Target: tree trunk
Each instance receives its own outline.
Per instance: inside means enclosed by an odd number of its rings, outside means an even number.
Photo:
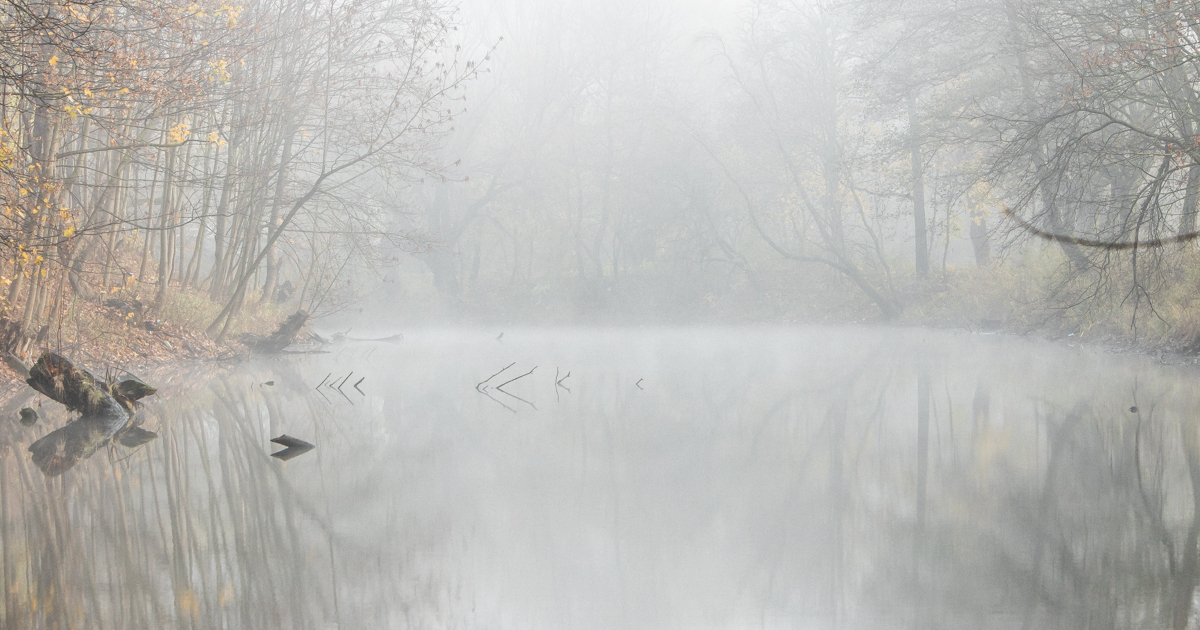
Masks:
[[[1200,198],[1200,165],[1193,159],[1187,170],[1186,185],[1183,210],[1181,219],[1180,232],[1184,234],[1195,232],[1198,202]]]
[[[291,158],[294,131],[290,131],[285,138],[276,177],[276,183],[269,222],[270,229],[274,230],[278,221],[280,209],[284,192],[288,164]],[[267,301],[272,299],[278,279],[278,264],[275,246],[272,244],[268,246],[266,262],[266,276],[262,291],[262,300]]]
[[[911,160],[912,193],[914,225],[915,261],[916,273],[919,278],[927,278],[929,271],[929,257],[927,239],[927,224],[925,212],[925,196],[923,180],[923,159],[921,145],[921,138],[916,113],[915,95],[910,91],[907,97],[907,104],[909,124],[909,139]]]
[[[153,209],[158,179],[158,161],[161,156],[162,152],[161,150],[155,155],[154,168],[154,173],[147,203],[147,214],[145,228],[143,238],[143,245],[137,280],[140,283],[145,281],[145,273],[149,255],[151,238],[153,232],[152,225]]]
[[[159,256],[157,274],[157,289],[152,309],[155,314],[159,313],[163,304],[171,276],[171,266],[173,259],[170,247],[174,231],[171,227],[174,192],[175,149],[169,149],[163,177],[163,191],[159,222]]]
[[[224,291],[221,280],[228,255],[226,244],[227,230],[227,214],[230,203],[230,197],[233,193],[238,156],[237,147],[237,137],[229,144],[230,148],[227,153],[226,172],[223,183],[220,198],[215,212],[216,218],[216,223],[214,231],[214,261],[209,277],[210,283],[209,290],[210,298],[215,299]]]
[[[986,220],[986,214],[978,207],[971,207],[969,219],[969,232],[974,252],[975,262],[978,267],[985,267],[991,264],[990,240]]]

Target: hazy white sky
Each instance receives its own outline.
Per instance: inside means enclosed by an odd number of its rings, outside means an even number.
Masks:
[[[630,14],[657,14],[671,21],[677,36],[688,37],[711,32],[726,34],[737,24],[739,11],[745,2],[738,0],[575,0],[556,1],[535,0],[462,0],[458,3],[468,39],[489,34],[503,34],[506,38],[513,37],[511,26],[512,22],[548,17],[585,19],[599,11],[607,11],[615,7],[628,10]]]

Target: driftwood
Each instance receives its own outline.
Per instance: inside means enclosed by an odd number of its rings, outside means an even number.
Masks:
[[[158,435],[132,425],[131,417],[139,399],[155,393],[155,389],[135,379],[130,379],[117,383],[106,383],[57,354],[47,352],[42,355],[30,371],[26,382],[35,390],[64,405],[68,410],[81,412],[81,417],[35,441],[29,448],[35,464],[49,477],[60,474],[91,455],[101,446],[113,439],[126,446],[137,446],[154,439]]]
[[[285,348],[293,343],[309,317],[305,311],[301,310],[288,317],[275,332],[268,336],[263,336],[251,333],[244,333],[239,340],[255,354],[274,354],[282,352]]]
[[[324,344],[330,343],[359,342],[400,342],[404,341],[404,335],[400,333],[384,337],[367,338],[350,336],[346,333],[337,332],[332,335],[330,340],[326,340],[317,336],[318,341]]]
[[[295,457],[303,454],[315,448],[315,445],[299,439],[284,434],[269,441],[285,447],[285,449],[271,454],[272,457],[277,458],[283,461],[287,461]]]

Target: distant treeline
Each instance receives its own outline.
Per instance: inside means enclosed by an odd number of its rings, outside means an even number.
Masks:
[[[490,2],[471,11],[477,30],[504,38],[477,90],[486,102],[459,121],[447,154],[463,160],[459,176],[425,191],[425,216],[415,222],[443,245],[421,255],[441,296],[453,300],[519,294],[533,300],[546,292],[604,296],[650,277],[670,291],[686,285],[718,299],[732,287],[758,283],[784,264],[816,283],[856,296],[883,318],[903,317],[917,295],[965,265],[999,268],[1034,251],[1048,252],[1060,304],[1151,305],[1192,266],[1200,184],[1200,2],[974,0],[966,2],[867,0],[749,0],[710,20],[725,30],[689,25],[699,8],[668,3],[578,1],[559,9],[557,2]]]

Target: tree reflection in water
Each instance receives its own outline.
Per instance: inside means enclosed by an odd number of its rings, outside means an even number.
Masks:
[[[24,451],[29,439],[16,422],[2,424],[3,453],[0,457],[0,536],[5,600],[0,615],[1,628],[323,628],[340,620],[344,627],[388,627],[402,611],[380,593],[399,592],[402,562],[387,562],[389,555],[348,548],[328,526],[328,508],[305,503],[296,496],[284,471],[266,452],[267,417],[277,402],[249,387],[254,378],[192,374],[183,379],[206,384],[141,410],[146,425],[161,428],[162,438],[135,450],[111,448],[59,476],[44,476],[34,463],[43,450],[56,449],[74,464],[97,449],[114,428],[95,418],[78,419],[40,439],[32,459]]]
[[[27,399],[13,398],[1,412],[0,499],[4,628],[262,628],[795,626],[831,628],[1185,628],[1194,623],[1200,564],[1200,431],[1193,414],[1200,401],[1187,373],[1134,357],[1116,358],[1012,341],[993,343],[965,336],[866,332],[733,332],[722,338],[709,331],[660,340],[628,334],[526,342],[513,331],[502,348],[408,336],[403,349],[239,367],[235,372],[185,374],[140,413],[161,438],[137,449],[104,449],[57,477],[44,477],[24,450],[52,419],[26,430],[14,418]],[[569,346],[574,389],[557,400],[549,374],[520,391],[539,406],[512,414],[471,389],[517,352],[559,360]],[[396,384],[371,398],[325,400],[311,386],[332,370],[369,369],[372,382]],[[322,445],[288,464],[271,459],[270,438],[286,432]]]

